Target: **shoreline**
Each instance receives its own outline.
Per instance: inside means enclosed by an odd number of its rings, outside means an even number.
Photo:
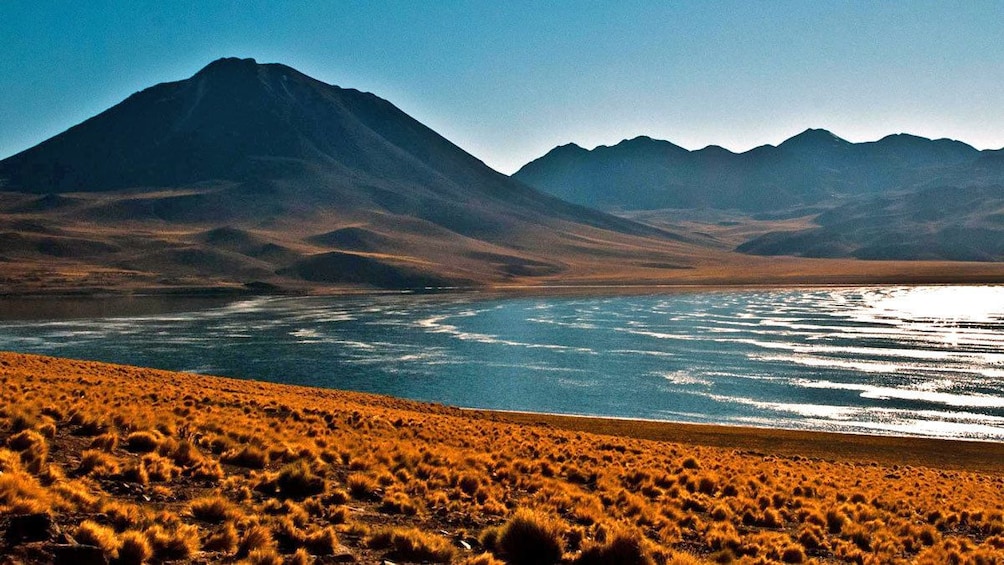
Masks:
[[[381,394],[176,371],[0,350],[0,361],[18,358],[63,364],[84,364],[93,366],[120,367],[130,371],[181,376],[187,381],[200,382],[208,389],[226,389],[232,384],[254,389],[257,395],[280,395],[292,392],[308,397],[338,397],[365,405],[388,405],[419,414],[436,414],[460,418],[468,422],[483,421],[645,441],[732,450],[748,455],[887,466],[908,466],[1004,475],[1004,442],[995,441],[849,433],[718,424],[692,423],[626,418],[466,408]]]

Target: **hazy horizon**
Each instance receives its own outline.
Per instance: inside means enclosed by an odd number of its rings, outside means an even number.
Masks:
[[[645,135],[695,150],[715,144],[736,152],[780,142],[808,128],[824,128],[851,142],[872,141],[893,133],[960,140],[982,150],[1004,148],[1004,116],[996,108],[1004,70],[998,63],[1004,53],[995,24],[1004,18],[1004,5],[993,2],[817,5],[783,2],[767,5],[725,2],[669,5],[635,2],[601,5],[516,3],[503,8],[460,2],[434,4],[299,5],[174,3],[155,6],[109,3],[80,5],[60,2],[46,6],[2,5],[0,12],[6,22],[0,40],[5,53],[0,104],[11,110],[0,115],[0,159],[16,154],[157,83],[185,79],[218,57],[235,56],[286,64],[327,83],[371,92],[388,100],[499,171],[510,173],[556,146],[571,142],[589,148]]]

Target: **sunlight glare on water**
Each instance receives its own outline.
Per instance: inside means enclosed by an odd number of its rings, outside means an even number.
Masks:
[[[876,317],[907,320],[985,322],[1004,317],[1004,287],[984,286],[946,286],[942,287],[917,287],[874,292],[864,298],[868,307],[876,312]]]

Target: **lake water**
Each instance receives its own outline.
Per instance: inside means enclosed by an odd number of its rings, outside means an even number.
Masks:
[[[682,292],[644,296],[487,298],[473,295],[433,296],[398,295],[339,298],[260,298],[186,312],[65,319],[0,321],[0,349],[307,385],[374,392],[459,406],[837,431],[1004,440],[1004,287],[953,287],[949,286]]]

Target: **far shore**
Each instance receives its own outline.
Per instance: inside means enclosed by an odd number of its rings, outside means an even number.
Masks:
[[[893,285],[967,285],[1004,284],[1004,262],[910,261],[871,261],[852,259],[815,259],[785,256],[768,257],[727,254],[724,259],[698,258],[696,266],[680,269],[649,269],[603,262],[573,268],[570,272],[547,276],[498,278],[470,281],[465,285],[422,288],[399,288],[311,282],[285,278],[252,281],[191,277],[172,282],[154,282],[148,278],[125,277],[122,273],[103,273],[100,282],[89,281],[85,271],[66,273],[32,263],[6,263],[7,277],[0,281],[0,299],[41,298],[62,299],[149,296],[175,297],[239,298],[263,296],[342,296],[380,294],[480,293],[506,295],[612,295],[711,290],[838,287]]]

